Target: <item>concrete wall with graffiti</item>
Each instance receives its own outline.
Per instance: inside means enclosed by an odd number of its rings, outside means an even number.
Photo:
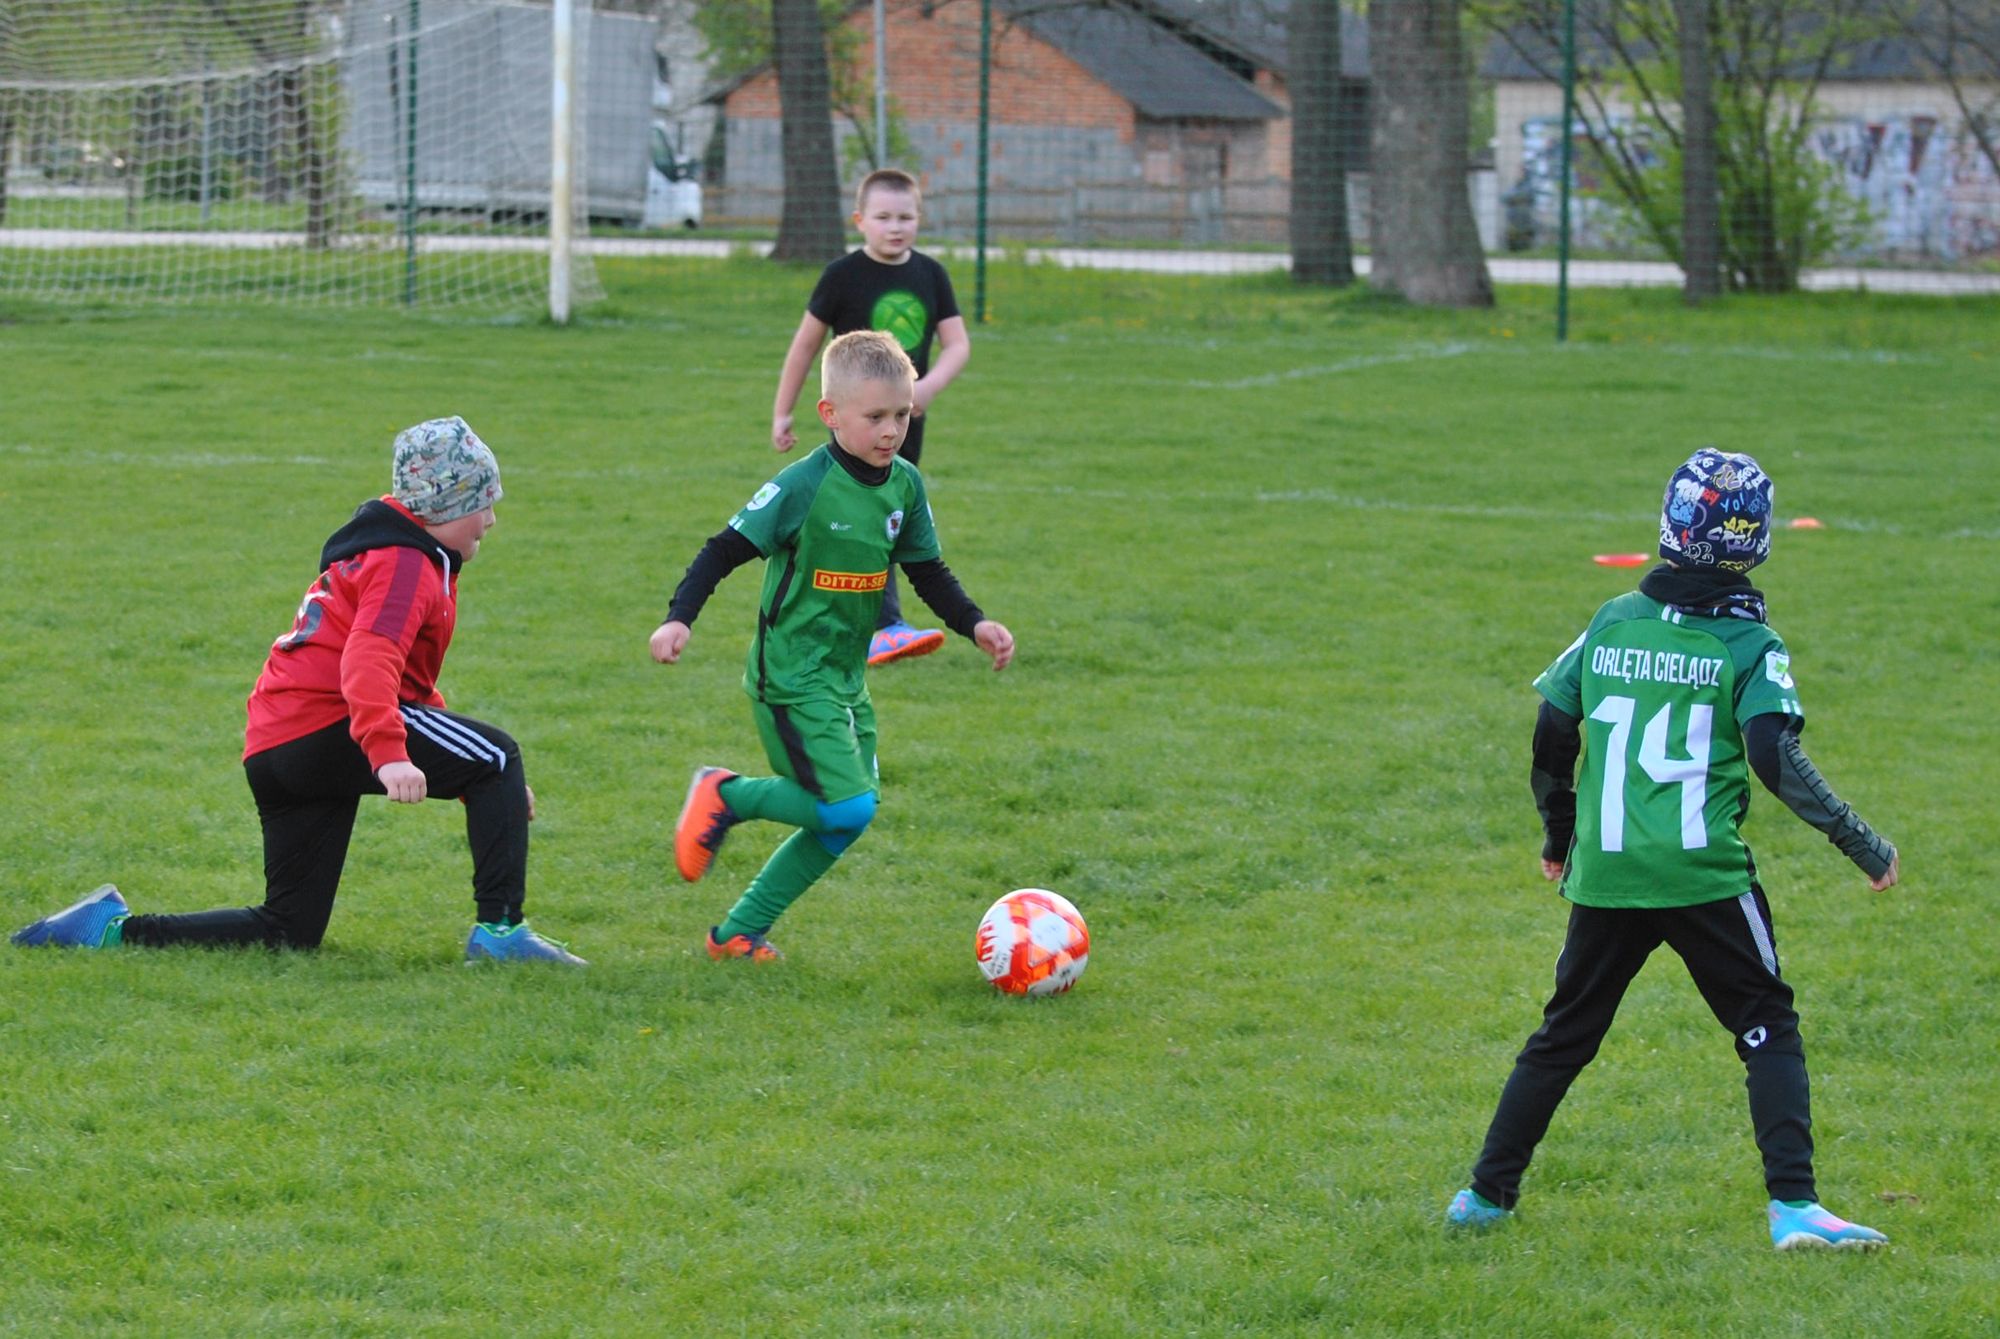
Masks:
[[[1866,205],[1870,220],[1868,241],[1844,258],[1894,264],[1969,265],[2000,262],[2000,175],[1965,124],[1963,114],[1942,86],[1859,82],[1828,85],[1817,100],[1818,113],[1808,142],[1814,155],[1835,166],[1844,189]],[[1554,85],[1502,82],[1496,89],[1496,165],[1501,185],[1507,245],[1516,249],[1553,244],[1558,218],[1561,96]],[[1573,243],[1581,248],[1615,253],[1647,250],[1624,212],[1602,197],[1610,185],[1593,174],[1587,153],[1574,153]],[[1632,123],[1613,111],[1613,127]]]

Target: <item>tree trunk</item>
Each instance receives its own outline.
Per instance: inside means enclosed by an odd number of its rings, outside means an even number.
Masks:
[[[1303,284],[1343,286],[1353,283],[1352,244],[1348,229],[1344,132],[1337,119],[1340,83],[1340,6],[1333,0],[1310,0],[1290,8],[1288,82],[1291,98],[1291,195],[1289,219],[1293,280]]]
[[[840,187],[832,128],[830,78],[824,37],[816,0],[772,0],[773,49],[781,110],[783,201],[778,235],[771,257],[777,260],[828,261],[839,256],[846,245],[840,205]]]
[[[1682,118],[1682,219],[1680,242],[1684,302],[1692,307],[1720,295],[1721,208],[1717,161],[1717,112],[1712,83],[1713,48],[1709,21],[1711,0],[1674,0],[1679,32]]]
[[[1372,284],[1424,305],[1476,307],[1493,306],[1493,292],[1469,199],[1466,148],[1470,135],[1469,83],[1461,30],[1461,0],[1372,0],[1369,11],[1372,82],[1371,153],[1370,169]]]

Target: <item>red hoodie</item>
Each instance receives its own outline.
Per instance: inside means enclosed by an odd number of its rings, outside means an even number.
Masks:
[[[373,768],[408,759],[399,703],[445,706],[435,684],[455,627],[457,555],[436,542],[410,512],[388,496],[362,505],[349,523],[328,539],[321,555],[322,573],[305,595],[292,629],[274,643],[249,699],[245,758],[344,720]]]

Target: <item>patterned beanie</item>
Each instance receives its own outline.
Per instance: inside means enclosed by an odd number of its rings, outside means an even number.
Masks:
[[[497,462],[492,452],[461,417],[453,416],[425,421],[401,431],[394,442],[392,495],[421,521],[434,525],[449,522],[493,507],[502,495]]]
[[[1696,451],[1672,476],[1666,488],[1661,515],[1659,553],[1680,566],[1746,572],[1769,556],[1773,517],[1773,484],[1752,456],[1705,447]]]

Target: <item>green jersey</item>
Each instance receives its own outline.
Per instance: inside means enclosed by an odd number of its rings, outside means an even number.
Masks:
[[[835,458],[830,442],[782,471],[756,493],[730,523],[766,560],[757,631],[749,655],[743,687],[757,701],[781,705],[821,699],[852,707],[870,700],[863,672],[891,564],[938,560],[941,556],[922,478],[914,466],[897,457],[881,484],[864,484]]]
[[[1584,633],[1535,681],[1535,687],[1554,707],[1583,720],[1584,738],[1575,835],[1561,892],[1574,903],[1602,907],[1666,907],[1695,905],[1748,892],[1755,868],[1738,828],[1749,806],[1749,773],[1740,727],[1757,714],[1780,712],[1803,718],[1783,642],[1766,624],[1746,618],[1690,616],[1679,608],[1634,591],[1603,604]]]

